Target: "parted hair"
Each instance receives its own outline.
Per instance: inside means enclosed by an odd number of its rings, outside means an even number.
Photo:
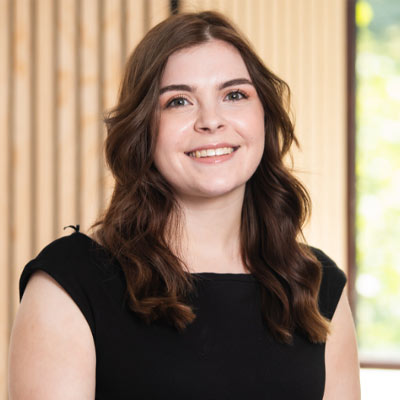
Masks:
[[[265,148],[260,164],[246,185],[241,217],[240,237],[242,261],[249,272],[253,274],[260,285],[262,316],[272,336],[281,343],[291,343],[295,330],[315,343],[325,343],[329,329],[328,321],[321,315],[318,306],[318,296],[322,275],[321,265],[305,243],[302,228],[311,213],[311,200],[305,188],[283,162],[292,144],[298,144],[289,114],[290,91],[287,84],[266,67],[245,38],[226,17],[216,12],[207,11],[196,13],[185,13],[172,16],[157,25],[148,32],[134,50],[127,62],[117,104],[106,116],[107,137],[105,143],[106,161],[115,179],[113,194],[106,209],[93,226],[95,239],[108,250],[121,266],[127,282],[127,298],[130,309],[148,324],[156,320],[162,321],[182,332],[196,317],[190,299],[196,288],[194,275],[189,273],[189,269],[170,244],[172,238],[179,242],[182,214],[172,188],[155,167],[153,154],[157,137],[160,81],[169,56],[179,50],[204,43],[213,39],[222,40],[234,46],[241,54],[264,109],[265,135]]]

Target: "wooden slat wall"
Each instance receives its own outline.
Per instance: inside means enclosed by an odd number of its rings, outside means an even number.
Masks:
[[[7,361],[9,333],[9,327],[11,322],[10,309],[10,295],[11,291],[10,280],[10,241],[8,237],[9,233],[10,211],[10,197],[8,193],[10,189],[10,172],[11,168],[10,161],[10,134],[11,122],[9,110],[12,102],[11,93],[11,76],[10,71],[12,66],[11,61],[11,28],[9,20],[10,10],[10,5],[4,1],[0,1],[0,58],[3,62],[0,62],[0,186],[2,189],[0,195],[0,303],[0,400],[6,399],[7,375]]]
[[[346,0],[182,0],[182,11],[199,11],[209,9],[218,10],[229,16],[232,20],[248,37],[268,67],[288,83],[292,91],[292,103],[296,124],[296,130],[301,146],[301,151],[293,150],[296,174],[306,185],[310,192],[313,202],[313,216],[305,231],[309,243],[321,248],[334,259],[343,269],[347,269],[346,260],[347,249],[346,222],[346,66]]]
[[[0,184],[3,189],[0,197],[0,400],[7,399],[7,361],[9,334],[18,305],[18,281],[23,266],[47,243],[64,234],[63,226],[80,223],[83,231],[88,228],[109,197],[113,183],[102,160],[102,148],[105,132],[101,114],[114,104],[125,59],[146,31],[152,26],[169,15],[169,0],[0,0]],[[288,82],[292,89],[297,131],[303,151],[294,153],[299,176],[309,188],[314,202],[313,218],[306,231],[309,242],[322,248],[344,268],[346,251],[345,212],[345,0],[181,0],[181,10],[218,9],[231,17],[248,36],[269,67]]]
[[[105,131],[102,121],[103,112],[115,104],[122,69],[128,54],[148,29],[169,15],[169,0],[0,0],[0,105],[0,183],[3,188],[0,199],[0,400],[7,400],[7,361],[10,330],[19,303],[18,282],[22,268],[39,250],[52,240],[64,234],[63,226],[80,223],[84,231],[91,225],[110,195],[112,181],[105,169],[102,153]]]

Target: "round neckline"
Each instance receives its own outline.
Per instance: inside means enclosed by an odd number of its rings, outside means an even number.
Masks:
[[[192,272],[190,274],[196,277],[207,280],[220,281],[235,281],[250,282],[254,282],[255,278],[253,274],[251,273],[227,273],[207,272]]]
[[[254,282],[256,277],[251,273],[230,273],[226,272],[222,273],[216,272],[190,272],[190,274],[196,277],[207,280],[222,281],[235,281]],[[83,237],[84,237],[92,243],[101,249],[106,250],[103,246],[88,235],[78,230],[72,234],[78,234]]]

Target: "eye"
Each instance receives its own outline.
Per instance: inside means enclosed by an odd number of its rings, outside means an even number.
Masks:
[[[248,95],[247,95],[243,92],[239,90],[235,90],[227,94],[225,98],[229,101],[236,101],[248,98]]]
[[[171,100],[166,104],[165,108],[173,108],[185,106],[185,105],[190,104],[189,100],[182,96],[178,96],[180,97],[176,97]]]

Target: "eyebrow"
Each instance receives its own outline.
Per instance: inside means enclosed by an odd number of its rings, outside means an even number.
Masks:
[[[191,92],[195,91],[195,87],[183,84],[173,84],[164,87],[160,89],[159,94],[161,95],[166,92],[169,91],[186,91]],[[238,79],[233,79],[225,82],[219,85],[218,89],[221,90],[228,87],[237,85],[241,85],[246,84],[254,86],[252,82],[249,79],[245,78],[236,78]]]

